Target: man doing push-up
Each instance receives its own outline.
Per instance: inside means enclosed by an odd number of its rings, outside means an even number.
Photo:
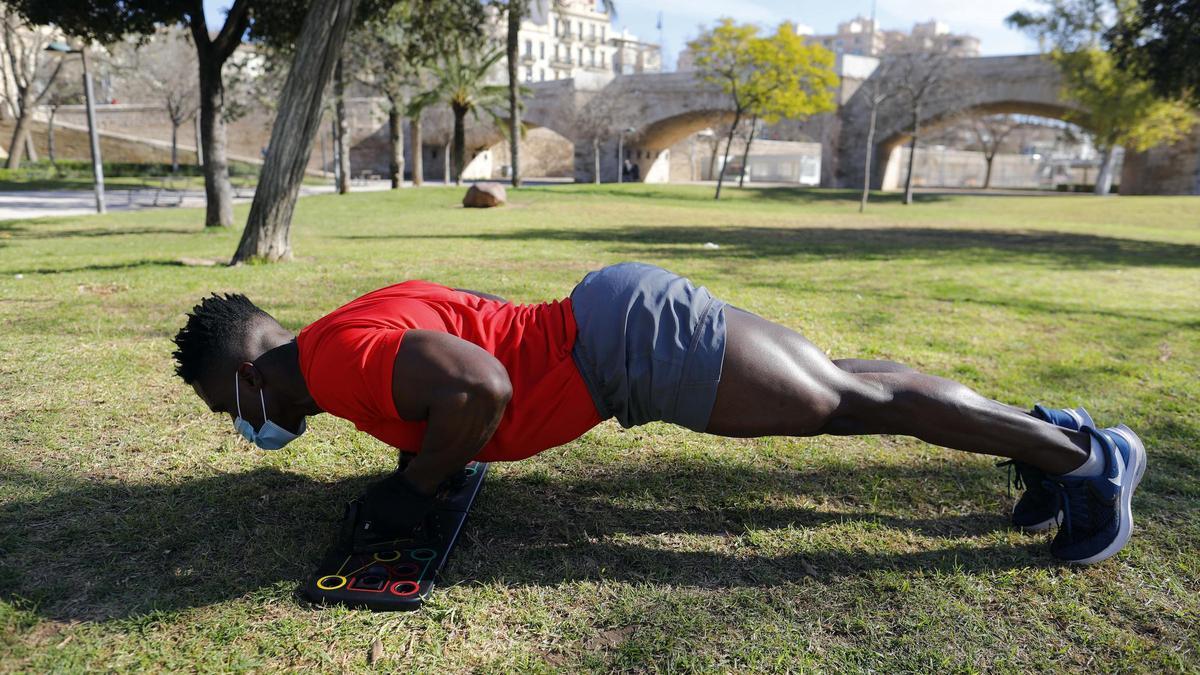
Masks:
[[[569,442],[611,416],[626,428],[661,419],[703,433],[732,437],[903,434],[943,447],[1010,458],[1026,488],[1011,514],[1016,527],[1038,531],[1059,523],[1050,553],[1066,562],[1092,564],[1116,554],[1128,541],[1132,530],[1131,498],[1147,465],[1143,442],[1126,426],[1099,428],[1085,410],[1036,407],[1029,412],[987,399],[963,385],[888,361],[845,359],[833,361],[799,333],[727,304],[684,278],[650,265],[623,262],[588,274],[564,300],[519,306],[489,294],[414,280],[392,285],[356,299],[293,334],[242,295],[211,295],[195,307],[175,339],[177,372],[214,412],[229,414],[240,434],[263,449],[278,449],[305,431],[305,416],[327,412],[414,457],[395,473],[370,487],[362,499],[360,521],[377,534],[410,532],[433,509],[436,487],[471,461],[514,461]]]

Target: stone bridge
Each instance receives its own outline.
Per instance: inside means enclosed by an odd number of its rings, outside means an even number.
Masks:
[[[693,72],[621,76],[610,80],[562,80],[531,84],[524,119],[529,125],[549,128],[575,143],[575,179],[590,182],[595,173],[591,139],[578,130],[577,116],[589,106],[610,104],[613,99],[628,101],[628,108],[639,112],[632,132],[623,135],[627,158],[639,165],[642,181],[663,183],[669,179],[667,148],[691,134],[732,118],[727,99],[715,86],[703,82]],[[1023,114],[1062,119],[1070,113],[1087,128],[1086,113],[1060,97],[1061,79],[1055,66],[1040,55],[954,59],[947,66],[950,93],[926,104],[921,113],[921,128],[932,130],[969,111]],[[798,128],[823,144],[822,185],[829,187],[861,186],[869,113],[862,81],[846,80],[839,111],[802,122]],[[1127,153],[1121,188],[1123,193],[1167,193],[1200,194],[1200,127],[1192,138],[1170,148],[1157,148],[1145,153]],[[891,189],[898,185],[900,148],[910,140],[911,115],[897,99],[879,109],[871,184],[876,188]],[[606,138],[600,145],[600,180],[616,181],[619,168],[616,138]]]

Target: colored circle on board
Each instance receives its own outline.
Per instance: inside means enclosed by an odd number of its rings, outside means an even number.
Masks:
[[[397,560],[401,557],[400,551],[387,551],[385,552],[377,552],[373,554],[374,560],[381,562],[391,562]]]
[[[344,586],[347,582],[347,578],[339,575],[328,575],[318,579],[316,583],[318,588],[322,590],[335,590]]]
[[[474,466],[467,466],[464,470],[467,476],[474,476],[477,472],[477,468]]]
[[[415,575],[420,569],[418,565],[410,562],[402,562],[404,563],[399,563],[393,566],[393,570],[397,576],[406,576]]]
[[[410,552],[411,557],[416,560],[425,561],[433,560],[437,555],[436,550],[425,548],[420,549],[415,549]]]
[[[406,597],[414,595],[419,591],[420,587],[417,583],[412,581],[402,580],[393,583],[390,587],[390,592],[394,595],[402,597]]]

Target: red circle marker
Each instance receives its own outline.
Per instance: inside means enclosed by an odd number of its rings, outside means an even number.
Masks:
[[[415,594],[419,591],[420,587],[417,583],[412,581],[402,580],[392,584],[389,590],[394,595],[402,597],[407,597]]]

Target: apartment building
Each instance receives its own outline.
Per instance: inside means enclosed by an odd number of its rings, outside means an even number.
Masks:
[[[594,0],[564,0],[556,3],[547,3],[546,12],[534,2],[530,16],[522,22],[519,38],[519,57],[518,70],[524,82],[534,82],[571,78],[584,74],[625,74],[635,72],[657,72],[661,70],[661,57],[658,46],[641,42],[627,31],[616,33],[611,26],[611,15],[599,10]],[[503,39],[506,26],[502,20],[495,23],[498,38]]]

